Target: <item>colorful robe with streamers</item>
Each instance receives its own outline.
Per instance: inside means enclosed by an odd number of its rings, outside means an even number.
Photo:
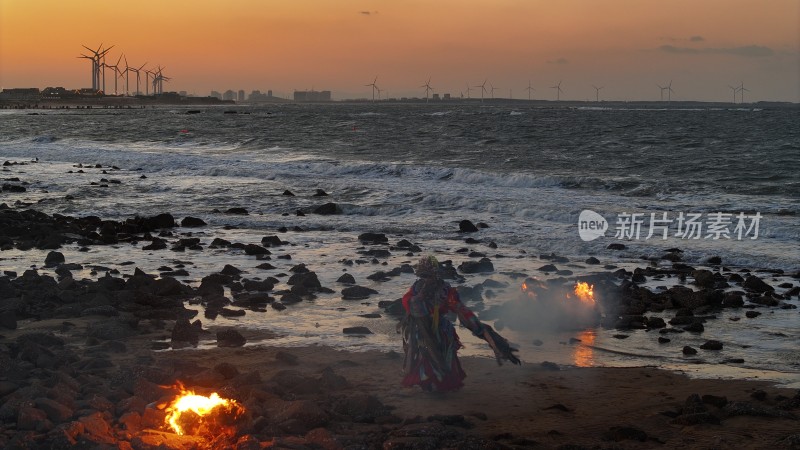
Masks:
[[[462,324],[475,335],[483,338],[484,326],[470,310],[461,302],[457,291],[444,281],[419,279],[403,297],[402,302],[406,314],[400,325],[405,353],[403,386],[420,385],[425,391],[452,391],[461,388],[466,375],[461,366],[457,357],[457,350],[462,346],[453,324],[444,316],[454,311]],[[436,283],[432,287],[425,283]]]

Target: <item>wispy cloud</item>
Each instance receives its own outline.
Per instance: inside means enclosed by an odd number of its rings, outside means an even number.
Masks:
[[[556,59],[547,61],[548,64],[557,64],[561,65],[568,64],[569,61],[565,58],[561,57]]]
[[[373,11],[363,10],[358,13],[365,16],[370,16],[378,13],[377,11]]]
[[[706,40],[702,37],[703,36],[698,35],[694,35],[689,38],[689,41],[694,42],[702,42]]]
[[[677,54],[725,54],[746,57],[761,57],[772,56],[776,53],[770,47],[755,45],[721,48],[700,48],[678,47],[671,45],[662,45],[657,49],[663,52]]]

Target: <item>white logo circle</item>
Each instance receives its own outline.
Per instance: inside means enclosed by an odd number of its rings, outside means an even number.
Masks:
[[[608,222],[599,214],[591,210],[582,210],[579,216],[578,225],[578,230],[580,238],[584,241],[591,241],[603,236],[608,228]]]

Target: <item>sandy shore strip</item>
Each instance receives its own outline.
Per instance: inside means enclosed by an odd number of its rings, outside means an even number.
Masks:
[[[109,445],[120,448],[209,448],[211,440],[179,438],[164,428],[163,413],[153,406],[175,394],[171,385],[178,381],[201,392],[217,391],[246,405],[248,419],[238,422],[235,435],[224,445],[244,448],[522,448],[797,448],[800,410],[800,391],[774,388],[767,382],[697,379],[654,368],[575,368],[540,362],[498,367],[493,359],[473,357],[462,358],[468,377],[463,391],[437,395],[400,387],[401,355],[394,353],[341,351],[322,346],[283,349],[266,345],[154,351],[151,346],[173,328],[172,322],[155,320],[138,325],[138,333],[123,340],[101,340],[91,336],[108,318],[94,315],[68,320],[21,321],[17,330],[3,333],[2,398],[0,444],[5,448],[49,448],[54,445]],[[244,338],[267,343],[270,335],[251,333]],[[201,332],[201,344],[215,341],[214,332]]]

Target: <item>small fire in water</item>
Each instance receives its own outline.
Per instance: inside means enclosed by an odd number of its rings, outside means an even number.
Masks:
[[[215,435],[215,424],[224,427],[231,423],[244,412],[244,408],[233,399],[222,398],[215,392],[207,396],[200,395],[191,390],[186,390],[180,385],[181,392],[166,409],[165,421],[175,433],[180,435],[189,434],[199,434],[205,431]]]
[[[575,285],[574,292],[575,294],[582,302],[590,304],[595,304],[594,292],[593,291],[593,286],[585,282],[579,282]]]

